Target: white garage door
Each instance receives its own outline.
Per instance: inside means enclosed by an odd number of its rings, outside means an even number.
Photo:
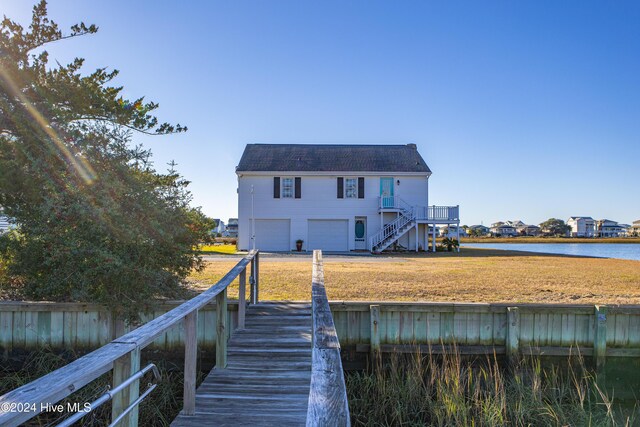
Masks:
[[[319,249],[326,251],[348,251],[348,220],[308,220],[308,245],[306,245],[308,250]]]
[[[290,220],[264,220],[256,219],[255,230],[256,248],[265,251],[291,251],[290,234]]]

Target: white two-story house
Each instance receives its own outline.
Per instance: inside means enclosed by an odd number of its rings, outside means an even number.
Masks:
[[[571,237],[594,237],[596,234],[596,222],[593,218],[589,217],[581,216],[572,216],[567,220],[566,224],[571,227],[570,233]]]
[[[377,252],[395,247],[417,250],[435,249],[435,226],[439,224],[459,225],[459,206],[428,206],[428,182],[431,172],[414,144],[400,145],[313,145],[291,144],[248,144],[235,171],[238,177],[238,247],[242,250],[257,248],[266,251],[290,251],[296,248],[296,241],[303,240],[303,250],[345,251],[362,250]]]

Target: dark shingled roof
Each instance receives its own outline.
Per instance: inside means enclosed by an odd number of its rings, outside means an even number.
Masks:
[[[274,171],[283,172],[287,171],[304,172],[406,172],[431,173],[430,169],[417,151],[415,144],[401,145],[316,145],[294,144],[248,144],[235,171]]]

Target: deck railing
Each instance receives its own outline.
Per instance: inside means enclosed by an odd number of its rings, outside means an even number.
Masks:
[[[402,210],[410,211],[412,208],[412,206],[406,202],[400,197],[395,195],[393,196],[389,196],[379,197],[379,209],[383,209]]]
[[[227,364],[227,287],[239,276],[239,287],[238,328],[244,329],[246,305],[246,268],[251,263],[251,303],[258,303],[259,275],[259,251],[253,250],[246,256],[218,282],[202,293],[174,309],[59,369],[0,397],[0,406],[10,408],[29,408],[29,411],[0,411],[0,426],[18,426],[39,414],[43,410],[65,398],[109,371],[113,370],[113,388],[125,382],[133,375],[140,371],[141,351],[167,330],[184,322],[185,363],[184,380],[184,400],[183,413],[193,415],[195,408],[197,346],[197,325],[198,311],[215,298],[216,302],[217,327],[216,346],[216,369],[224,369]],[[127,390],[114,397],[112,403],[112,420],[116,419],[125,411],[136,404],[139,396],[139,380],[131,382]],[[136,426],[138,421],[138,409],[134,407],[118,426]]]
[[[415,215],[417,220],[438,221],[455,221],[459,220],[459,206],[440,206],[433,205],[429,206],[415,206]]]
[[[313,319],[312,330],[313,335],[312,350],[312,372],[306,426],[350,426],[350,417],[343,371],[340,353],[340,346],[325,290],[322,254],[321,250],[313,250],[312,302],[312,315]]]
[[[379,197],[379,210],[398,210],[408,212],[406,213],[413,212],[417,220],[425,220],[446,221],[450,220],[455,221],[459,220],[459,206],[438,206],[434,205],[428,206],[413,206],[408,203],[398,196],[388,196],[384,197]]]

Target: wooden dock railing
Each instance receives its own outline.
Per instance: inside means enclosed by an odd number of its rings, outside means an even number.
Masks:
[[[312,372],[306,426],[350,426],[350,417],[340,351],[340,345],[328,301],[324,284],[324,274],[322,258],[322,252],[314,249],[313,256],[312,299],[312,331],[313,335],[312,348]]]
[[[113,387],[115,388],[140,370],[141,351],[169,329],[184,322],[185,360],[184,385],[184,414],[193,414],[195,407],[197,348],[197,334],[196,330],[198,311],[215,298],[217,306],[216,369],[224,369],[227,364],[227,287],[239,276],[239,287],[238,328],[244,328],[246,304],[246,269],[251,263],[251,303],[258,303],[259,273],[259,251],[253,250],[245,257],[218,282],[207,290],[176,308],[63,367],[0,397],[0,405],[4,407],[29,408],[29,410],[0,411],[0,426],[17,426],[36,416],[45,409],[65,398],[109,371],[113,370]],[[112,420],[116,418],[138,399],[139,391],[139,381],[134,381],[127,389],[113,398],[112,405]],[[120,426],[136,426],[138,419],[137,406],[121,421]]]

